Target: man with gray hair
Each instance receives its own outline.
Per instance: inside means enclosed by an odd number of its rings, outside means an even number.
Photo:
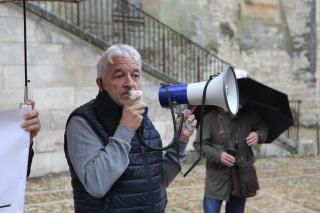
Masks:
[[[179,169],[175,162],[186,157],[185,148],[196,124],[196,120],[190,110],[185,111],[184,122],[188,122],[194,128],[188,129],[183,126],[178,144],[180,152],[178,157],[174,149],[170,149],[164,153],[157,151],[153,151],[142,145],[142,139],[147,145],[157,148],[163,147],[160,136],[147,115],[148,108],[141,100],[141,93],[131,94],[132,90],[141,90],[141,57],[137,50],[130,46],[122,44],[110,46],[102,56],[97,65],[97,77],[96,82],[99,88],[99,92],[95,99],[81,106],[71,113],[67,122],[65,136],[65,152],[71,174],[74,199],[75,213],[119,212],[123,213],[138,212],[160,213],[165,212],[167,198],[165,189],[172,181],[178,173]]]

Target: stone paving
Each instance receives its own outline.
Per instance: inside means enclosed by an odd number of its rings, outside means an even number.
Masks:
[[[245,213],[280,213],[284,212],[293,213],[311,213],[320,212],[320,157],[306,157],[274,158],[258,159],[256,163],[259,179],[261,189],[256,197],[248,198]],[[58,212],[66,213],[73,212],[73,205],[69,174],[65,173],[38,178],[32,178],[28,181],[25,205],[25,213],[45,213]],[[167,213],[195,213],[202,212],[203,185],[205,173],[204,164],[198,166],[184,179],[180,174],[168,189],[168,200]]]

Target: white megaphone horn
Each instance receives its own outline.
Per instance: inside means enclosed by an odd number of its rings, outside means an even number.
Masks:
[[[227,111],[233,116],[237,114],[239,106],[239,97],[238,86],[235,73],[232,66],[228,65],[222,73],[212,79],[208,84],[206,92],[205,105],[212,105],[217,106],[223,108]],[[200,82],[187,84],[182,84],[168,85],[165,89],[162,85],[159,89],[159,102],[162,107],[169,107],[168,92],[171,102],[175,104],[202,105],[202,100],[203,92],[205,88],[207,81]]]

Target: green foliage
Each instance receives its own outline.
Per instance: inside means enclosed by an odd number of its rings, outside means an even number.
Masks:
[[[315,122],[315,124],[301,125],[301,127],[312,130],[317,129],[317,125]],[[318,128],[320,128],[320,123],[319,121]]]
[[[259,155],[261,152],[261,144],[257,144],[255,148],[257,154]]]
[[[298,152],[298,148],[296,147],[292,149],[291,148],[290,153],[293,155],[298,155],[299,153]]]

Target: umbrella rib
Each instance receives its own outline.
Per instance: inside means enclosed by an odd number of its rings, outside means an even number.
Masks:
[[[267,107],[274,110],[279,111],[281,111],[279,109],[273,106],[264,104],[260,102],[258,102],[254,100],[249,100],[250,103],[251,101],[251,103],[266,107]]]

